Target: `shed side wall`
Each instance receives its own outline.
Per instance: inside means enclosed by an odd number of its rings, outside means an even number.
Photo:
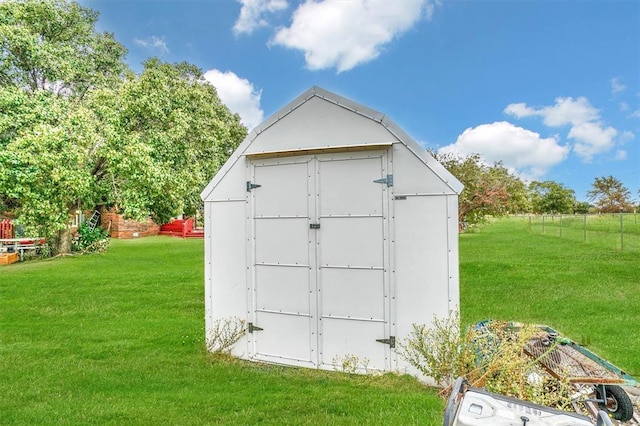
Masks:
[[[234,317],[247,320],[246,247],[246,231],[245,212],[246,201],[211,202],[205,202],[206,221],[205,234],[205,314],[207,331],[211,330],[216,320]],[[234,355],[244,356],[248,353],[246,339],[234,348]]]

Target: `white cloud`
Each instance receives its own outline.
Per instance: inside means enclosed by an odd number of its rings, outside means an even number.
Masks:
[[[624,144],[634,139],[635,139],[635,134],[631,131],[623,131],[618,138],[619,142]]]
[[[628,154],[626,150],[619,150],[616,152],[615,159],[618,160],[626,160],[628,156]]]
[[[559,97],[555,99],[555,105],[551,106],[546,106],[539,109],[528,107],[524,104],[510,104],[504,111],[510,113],[518,118],[529,116],[541,116],[546,125],[552,127],[557,127],[569,124],[574,125],[599,119],[599,111],[593,107],[585,97],[581,97],[574,99],[570,97],[566,98]],[[514,105],[520,106],[521,111],[526,112],[520,115],[514,114],[512,110]]]
[[[440,148],[439,153],[453,153],[465,156],[478,153],[486,162],[491,164],[495,162],[502,161],[505,167],[532,178],[538,178],[546,173],[550,168],[566,159],[569,151],[568,147],[560,145],[556,137],[542,138],[539,134],[506,122],[496,122],[467,129],[459,136],[454,144]]]
[[[141,39],[135,38],[134,43],[140,46],[153,53],[161,56],[170,53],[169,49],[163,37],[151,36],[145,39]]]
[[[291,25],[278,30],[270,43],[303,51],[307,67],[312,70],[317,70],[335,67],[340,72],[349,70],[360,64],[370,61],[379,56],[384,46],[398,36],[411,28],[423,17],[430,19],[434,9],[434,3],[430,0],[383,1],[353,0],[349,1],[339,0],[306,0],[293,12]]]
[[[611,127],[604,128],[599,123],[587,122],[573,126],[568,134],[568,138],[575,140],[574,151],[586,162],[591,162],[594,155],[609,151],[614,145],[614,139],[617,134],[617,130]]]
[[[212,84],[216,89],[221,100],[233,113],[237,113],[241,118],[242,123],[250,130],[262,122],[264,113],[260,106],[261,96],[261,90],[256,90],[253,85],[246,79],[241,78],[231,71],[224,72],[215,69],[204,72],[204,78]]]
[[[620,78],[615,77],[617,78],[612,78],[610,81],[611,85],[611,89],[613,94],[621,92],[625,90],[626,89],[626,85],[625,85],[620,82]]]
[[[564,98],[560,97],[555,99],[555,105],[538,108],[532,108],[523,103],[511,104],[506,107],[504,112],[519,118],[534,116],[542,117],[544,124],[550,127],[571,126],[567,138],[575,140],[574,152],[586,162],[590,162],[595,155],[609,151],[615,144],[615,138],[618,132],[615,128],[606,126],[602,123],[599,110],[592,106],[587,98],[581,97],[574,99],[570,97]]]
[[[285,0],[237,0],[242,6],[239,16],[233,27],[233,31],[236,35],[243,34],[252,34],[256,29],[269,25],[265,15],[286,9],[289,3]]]

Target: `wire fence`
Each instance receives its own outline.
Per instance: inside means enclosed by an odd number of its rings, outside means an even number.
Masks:
[[[576,215],[528,215],[528,226],[530,232],[552,236],[626,251],[640,251],[640,218],[638,213],[618,213],[614,214]]]

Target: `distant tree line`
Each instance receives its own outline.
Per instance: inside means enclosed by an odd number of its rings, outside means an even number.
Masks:
[[[459,223],[479,223],[488,216],[499,216],[524,213],[547,214],[625,213],[637,211],[638,207],[631,199],[631,192],[617,179],[612,176],[596,177],[587,194],[588,201],[577,201],[574,190],[554,181],[534,181],[526,183],[520,178],[511,172],[500,162],[490,165],[485,163],[478,154],[466,156],[458,156],[450,153],[442,154],[431,152],[433,156],[464,184],[464,189],[459,197]]]

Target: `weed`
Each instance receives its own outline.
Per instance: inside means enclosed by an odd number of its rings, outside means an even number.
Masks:
[[[212,328],[208,332],[206,342],[206,346],[209,351],[215,353],[229,353],[234,345],[246,334],[245,321],[236,317],[232,317],[228,318],[223,318],[215,321]]]
[[[332,359],[332,363],[336,371],[340,371],[351,374],[355,374],[361,372],[365,374],[369,373],[368,367],[371,361],[367,358],[360,358],[355,355],[347,354],[341,357],[337,356]]]

